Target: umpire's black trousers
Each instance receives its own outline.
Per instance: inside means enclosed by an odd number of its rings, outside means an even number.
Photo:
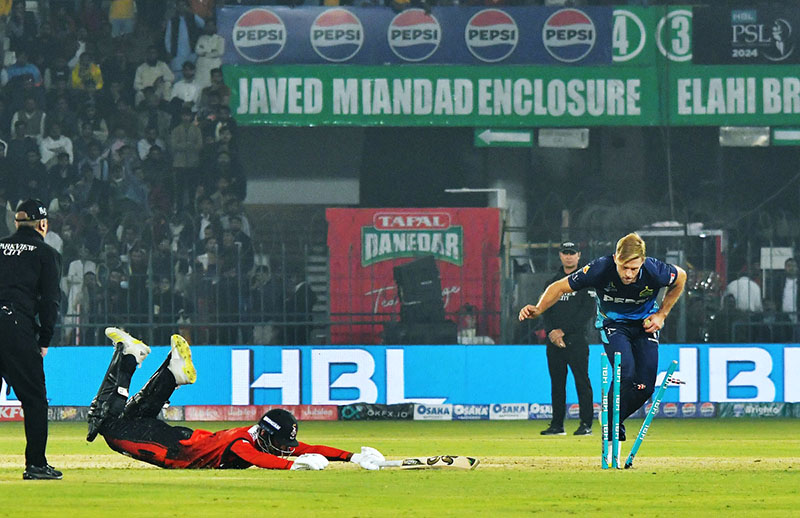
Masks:
[[[13,389],[21,403],[24,414],[24,425],[27,442],[25,454],[26,458],[26,466],[43,466],[47,463],[45,455],[48,431],[48,407],[42,356],[34,334],[34,321],[16,312],[10,304],[0,302],[0,374]]]
[[[572,370],[578,396],[580,420],[582,424],[591,426],[593,419],[593,413],[592,390],[588,373],[589,348],[586,342],[574,342],[567,338],[567,348],[560,348],[548,343],[546,350],[548,365],[551,381],[551,392],[553,415],[551,423],[555,428],[563,428],[566,408],[566,394],[567,366]]]

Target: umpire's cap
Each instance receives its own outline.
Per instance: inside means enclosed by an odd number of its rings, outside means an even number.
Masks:
[[[560,248],[560,252],[565,253],[577,253],[580,251],[579,250],[577,246],[574,242],[570,241],[566,241],[561,244]]]
[[[22,212],[26,215],[21,218],[17,214],[16,221],[32,221],[44,219],[48,217],[47,209],[40,199],[28,199],[18,205],[16,212],[18,213]]]
[[[281,409],[272,409],[262,416],[258,423],[258,427],[267,434],[274,438],[275,442],[281,445],[293,447],[297,447],[299,443],[296,439],[298,426],[296,418],[288,411]]]

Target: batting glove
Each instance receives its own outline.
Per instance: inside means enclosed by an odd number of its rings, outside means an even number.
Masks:
[[[290,469],[293,470],[323,470],[329,463],[328,459],[319,454],[310,453],[312,454],[304,454],[295,459]]]
[[[361,453],[354,453],[351,457],[350,461],[357,464],[364,469],[373,470],[377,470],[381,468],[379,463],[385,461],[385,457],[376,449],[369,447],[361,447]]]

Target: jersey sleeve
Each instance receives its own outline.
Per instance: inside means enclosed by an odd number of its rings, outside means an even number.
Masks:
[[[674,284],[677,278],[677,269],[674,265],[666,263],[654,258],[648,258],[648,262],[650,262],[650,273],[653,275],[660,286],[668,287]]]
[[[261,451],[257,449],[250,443],[244,440],[236,441],[231,447],[230,451],[245,461],[251,464],[262,468],[271,469],[290,469],[293,462],[289,460],[267,453]]]
[[[311,445],[300,442],[294,451],[294,455],[299,455],[311,453],[321,454],[329,460],[340,461],[349,461],[353,454],[354,453],[343,450],[323,445]]]
[[[591,287],[596,287],[598,280],[602,275],[605,269],[606,258],[598,258],[568,276],[568,282],[571,288],[575,291]]]

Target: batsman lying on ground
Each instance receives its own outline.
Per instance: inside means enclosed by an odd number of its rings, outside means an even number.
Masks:
[[[213,468],[218,469],[244,469],[254,465],[267,469],[322,470],[332,461],[351,461],[365,469],[378,470],[385,457],[374,448],[362,447],[360,454],[322,445],[311,445],[297,441],[298,422],[291,413],[282,409],[269,410],[255,425],[212,432],[171,425],[156,418],[178,386],[195,383],[196,375],[189,345],[181,335],[171,335],[171,350],[166,359],[141,390],[128,400],[128,393],[133,373],[150,352],[148,345],[119,329],[110,327],[104,331],[116,346],[104,379],[89,409],[87,440],[92,442],[99,433],[114,451],[162,468],[183,469]]]

